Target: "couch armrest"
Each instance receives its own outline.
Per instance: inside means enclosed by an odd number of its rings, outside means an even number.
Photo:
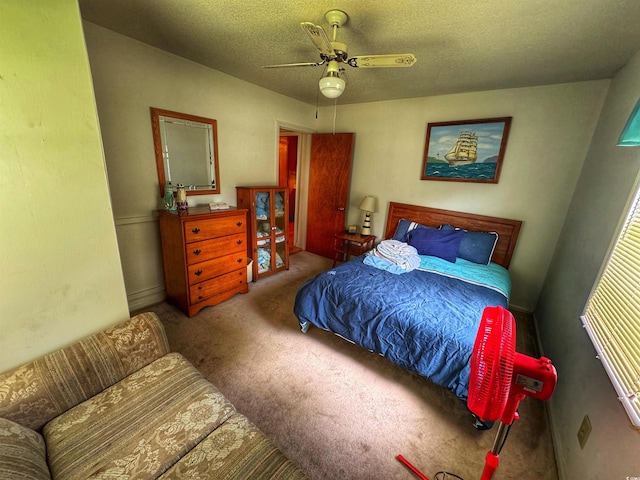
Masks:
[[[48,421],[105,389],[170,351],[164,328],[154,313],[142,313],[124,322],[8,372],[0,374],[0,416],[38,431]]]
[[[45,441],[40,434],[28,428],[6,419],[0,417],[0,479],[43,480],[51,480],[51,476],[47,462]]]

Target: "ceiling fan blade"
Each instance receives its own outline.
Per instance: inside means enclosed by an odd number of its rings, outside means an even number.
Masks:
[[[308,35],[314,44],[323,55],[330,56],[335,56],[335,53],[330,41],[325,32],[323,28],[312,23],[308,22],[302,22],[301,26]]]
[[[417,60],[413,54],[384,54],[382,55],[360,55],[349,58],[346,63],[348,63],[351,67],[362,68],[398,67],[411,67]]]
[[[266,65],[261,67],[261,68],[266,69],[278,68],[299,67],[313,67],[322,65],[326,62],[323,61],[321,62],[312,62],[294,63],[286,64]]]

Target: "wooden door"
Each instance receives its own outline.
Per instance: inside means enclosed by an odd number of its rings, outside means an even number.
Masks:
[[[348,205],[354,138],[354,133],[312,134],[308,192],[307,227],[306,250],[329,258],[334,258],[334,234],[345,229],[346,209]]]

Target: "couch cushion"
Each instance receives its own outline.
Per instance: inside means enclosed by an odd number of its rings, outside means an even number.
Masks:
[[[48,423],[43,430],[48,450],[49,465],[54,478],[59,479],[151,479],[156,478],[235,412],[234,408],[215,387],[211,384],[181,355],[173,352],[157,360],[92,398],[71,409]]]
[[[271,443],[269,439],[243,415],[236,413],[227,421],[208,436],[160,478],[164,480],[193,479],[210,478],[230,480],[269,480],[273,479],[286,480],[306,479],[305,475]]]
[[[0,374],[0,416],[39,431],[46,422],[105,389],[170,351],[162,324],[154,313],[143,313],[117,325],[13,370]]]
[[[28,428],[7,419],[0,418],[0,480],[34,480],[51,479],[46,460],[46,450],[44,440],[40,434]]]

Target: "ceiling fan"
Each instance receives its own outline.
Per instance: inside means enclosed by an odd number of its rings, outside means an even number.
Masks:
[[[322,27],[309,22],[302,22],[301,27],[308,35],[320,53],[320,61],[271,65],[266,65],[261,68],[310,67],[325,65],[325,73],[319,82],[320,91],[326,98],[337,98],[342,94],[345,88],[345,64],[355,68],[406,67],[412,66],[418,59],[411,53],[403,54],[361,55],[348,57],[346,44],[337,41],[337,30],[347,22],[349,16],[344,12],[336,9],[327,11],[325,18],[333,30],[332,40],[330,41],[325,31]]]

